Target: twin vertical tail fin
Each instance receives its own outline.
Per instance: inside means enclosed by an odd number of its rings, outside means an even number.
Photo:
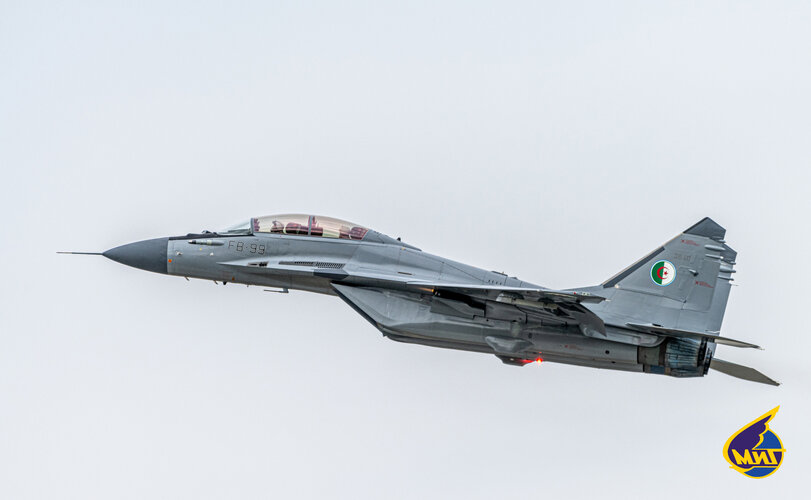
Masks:
[[[653,334],[671,338],[670,342],[680,338],[680,342],[695,342],[697,347],[707,345],[703,374],[710,368],[741,379],[773,385],[780,385],[755,369],[712,358],[717,343],[739,347],[758,347],[754,344],[718,337],[721,327],[735,270],[737,252],[725,243],[725,229],[710,218],[704,218],[686,230],[600,285],[588,289],[609,299],[589,307],[608,324],[644,331]]]
[[[725,243],[725,229],[710,218],[705,218],[602,284],[603,295],[611,295],[611,300],[605,304],[602,313],[623,323],[644,323],[676,329],[714,333],[720,330],[733,278],[735,261],[737,253]]]

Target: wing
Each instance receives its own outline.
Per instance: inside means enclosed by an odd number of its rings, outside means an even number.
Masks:
[[[219,263],[223,265],[238,267],[245,271],[265,274],[279,272],[325,277],[331,279],[336,283],[398,289],[422,294],[429,293],[436,297],[448,299],[458,309],[458,304],[473,301],[483,303],[488,301],[530,310],[539,315],[553,317],[571,324],[578,324],[583,332],[593,332],[605,335],[605,325],[599,317],[583,305],[583,303],[596,303],[606,299],[588,292],[556,290],[539,287],[517,287],[471,284],[459,284],[416,280],[412,277],[377,271],[357,269],[348,269],[341,263],[310,261],[289,261],[270,258],[251,258],[242,260]]]
[[[598,303],[606,298],[586,292],[580,292],[539,288],[531,288],[485,285],[434,283],[419,281],[412,281],[407,283],[408,287],[425,292],[431,292],[436,296],[447,298],[465,298],[500,303],[533,310],[537,313],[555,316],[558,319],[567,319],[567,322],[577,323],[583,332],[591,331],[605,335],[605,323],[582,303]]]
[[[509,287],[503,286],[435,283],[420,281],[408,281],[408,285],[420,288],[428,287],[437,290],[446,290],[505,303],[506,300],[499,300],[499,298],[511,297],[535,303],[546,301],[560,303],[601,302],[606,298],[586,292],[566,291],[541,288]]]

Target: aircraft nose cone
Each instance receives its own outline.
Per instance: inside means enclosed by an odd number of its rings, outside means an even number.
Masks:
[[[140,269],[158,273],[167,274],[167,255],[169,238],[156,238],[127,244],[113,248],[102,253],[102,255],[116,262]]]

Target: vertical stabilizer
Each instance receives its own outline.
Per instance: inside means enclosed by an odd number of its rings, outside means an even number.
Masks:
[[[737,253],[725,243],[725,229],[710,218],[705,218],[598,286],[599,293],[610,299],[604,302],[590,307],[608,323],[623,325],[630,323],[645,323],[670,328],[703,332],[719,332],[729,294]]]

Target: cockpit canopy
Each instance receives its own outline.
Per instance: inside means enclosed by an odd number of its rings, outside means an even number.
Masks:
[[[362,240],[370,232],[368,228],[346,221],[329,217],[301,214],[282,214],[250,218],[250,220],[237,224],[218,233],[225,235],[234,235],[260,233],[269,233],[304,236],[310,236],[354,240]]]

